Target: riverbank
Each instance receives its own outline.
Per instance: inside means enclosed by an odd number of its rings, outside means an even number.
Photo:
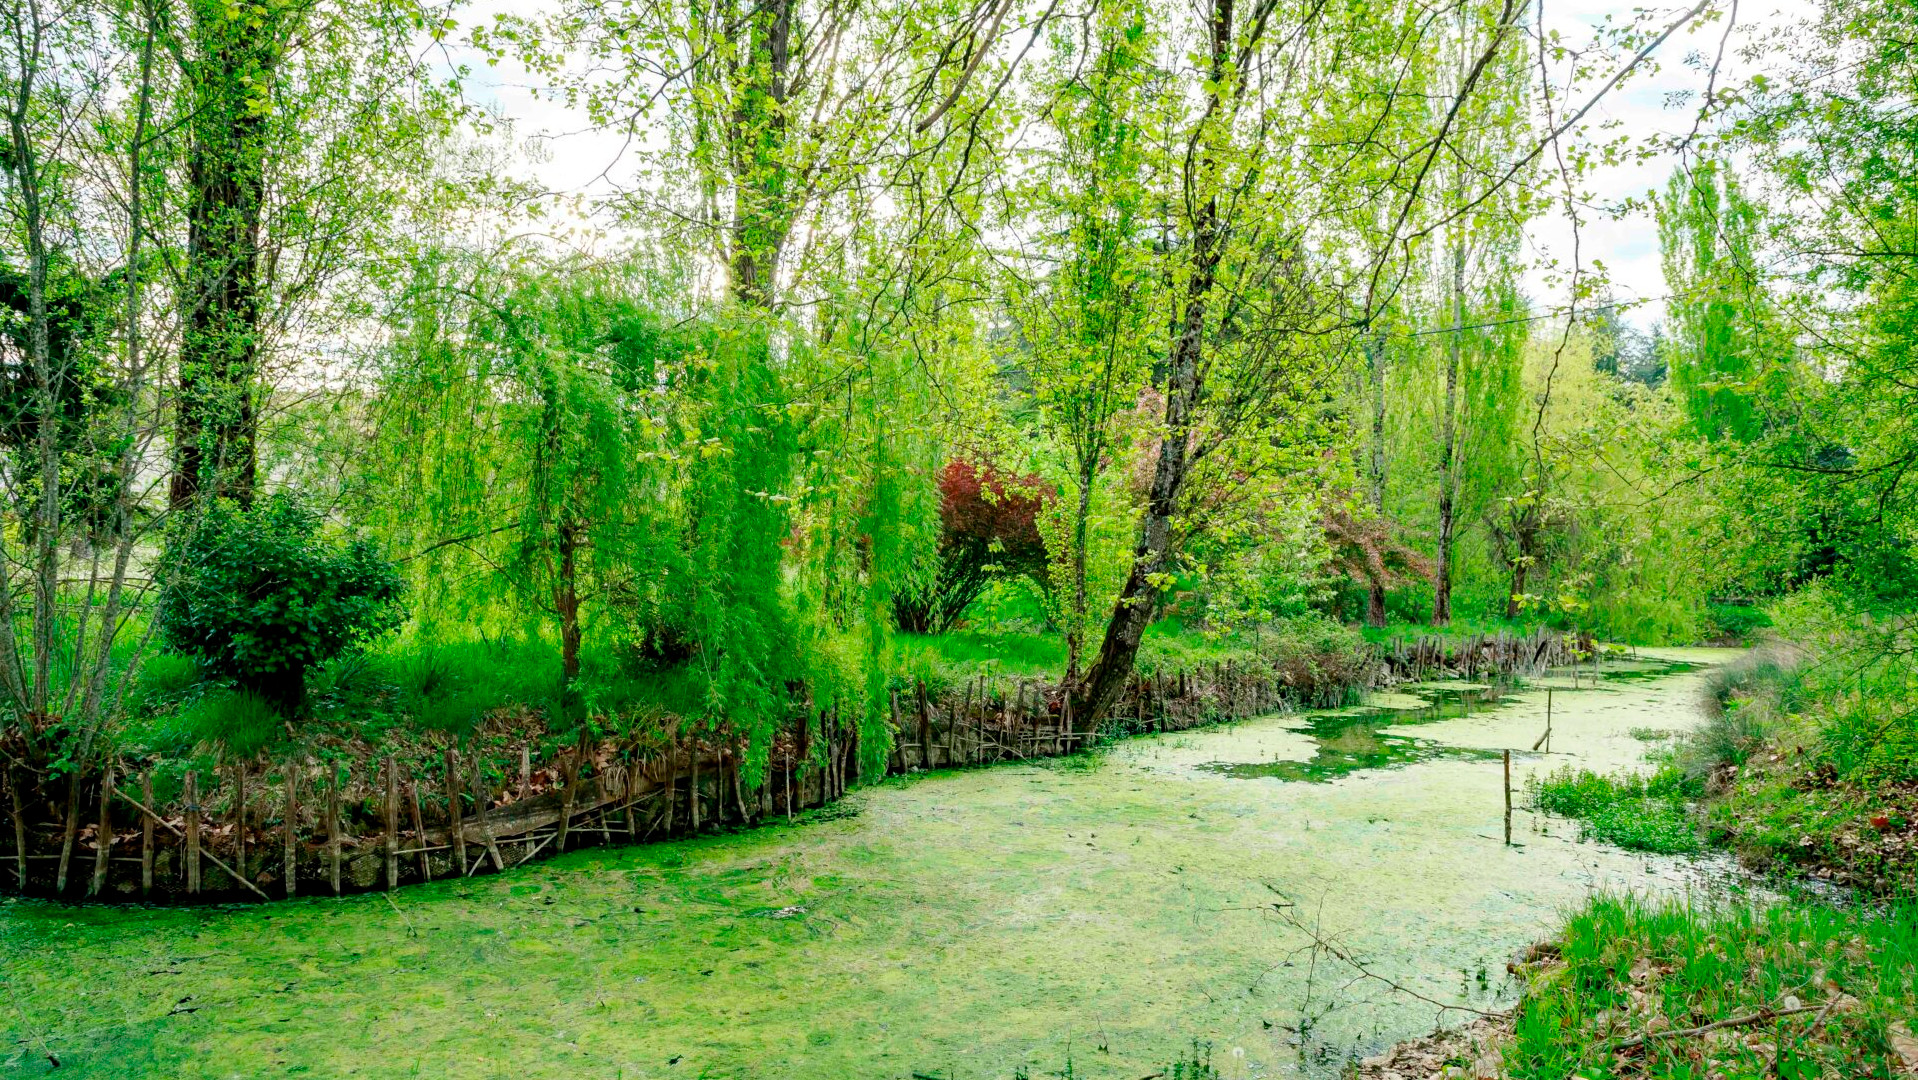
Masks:
[[[1475,1075],[1531,1078],[1628,1073],[1642,1077],[1763,1076],[1895,1077],[1918,1074],[1918,995],[1909,974],[1918,958],[1918,877],[1914,877],[1914,717],[1907,622],[1838,619],[1829,612],[1799,612],[1791,619],[1796,643],[1771,645],[1714,674],[1705,687],[1703,725],[1654,757],[1652,776],[1563,771],[1533,789],[1538,803],[1577,820],[1582,834],[1642,850],[1685,850],[1706,841],[1777,881],[1784,895],[1767,898],[1721,893],[1664,902],[1627,894],[1599,894],[1571,911],[1551,942],[1517,967],[1525,994],[1513,1013],[1401,1046],[1366,1063],[1361,1077],[1400,1080]],[[1821,886],[1810,895],[1797,882]]]
[[[1338,705],[1390,676],[1357,632],[1311,617],[1238,634],[1204,635],[1160,623],[1099,733],[1082,731],[1055,679],[1057,640],[1039,635],[905,637],[878,699],[827,695],[825,686],[792,686],[789,713],[763,742],[729,726],[689,719],[711,703],[686,698],[670,675],[635,681],[620,695],[597,695],[585,720],[567,726],[525,686],[468,672],[475,666],[534,657],[489,651],[397,657],[329,680],[293,741],[263,742],[243,750],[192,733],[205,703],[193,684],[142,690],[142,709],[101,768],[65,772],[16,766],[2,771],[11,807],[10,850],[0,856],[0,891],[111,902],[261,901],[377,890],[499,872],[580,847],[638,843],[777,821],[836,802],[854,787],[890,775],[1063,756],[1116,736],[1194,728],[1282,709]],[[466,726],[445,726],[433,694],[469,700]],[[274,737],[295,729],[268,717]],[[169,679],[164,662],[148,675]],[[431,694],[405,682],[432,682]]]
[[[788,824],[633,847],[585,848],[505,876],[444,880],[390,894],[229,907],[117,908],[18,900],[0,907],[0,958],[18,1007],[1,1019],[7,1068],[29,1071],[49,1047],[68,1076],[443,1075],[515,1077],[940,1077],[1005,1080],[1072,1068],[1076,1077],[1138,1080],[1203,1041],[1221,1075],[1337,1076],[1346,1063],[1432,1026],[1432,1006],[1347,983],[1314,942],[1334,938],[1425,997],[1498,1007],[1510,942],[1541,936],[1563,908],[1596,887],[1638,887],[1673,896],[1700,887],[1700,871],[1681,861],[1595,847],[1519,815],[1515,847],[1502,844],[1502,749],[1514,749],[1518,777],[1565,760],[1616,769],[1640,751],[1630,732],[1650,715],[1689,725],[1702,673],[1647,664],[1610,666],[1600,686],[1553,678],[1554,753],[1529,751],[1545,725],[1545,685],[1493,696],[1490,685],[1407,687],[1352,708],[1262,717],[1209,730],[1143,735],[1090,755],[893,778]]]
[[[575,729],[555,728],[550,711],[522,704],[491,707],[466,731],[421,728],[412,714],[384,715],[394,701],[368,697],[364,713],[344,714],[336,706],[303,726],[295,743],[241,755],[204,742],[180,742],[172,727],[193,705],[135,725],[105,769],[61,774],[11,768],[12,850],[0,856],[0,891],[106,902],[264,901],[378,890],[501,872],[580,847],[630,844],[776,821],[834,803],[854,787],[887,776],[1071,755],[1114,738],[1193,729],[1272,712],[1338,706],[1384,684],[1449,676],[1503,680],[1569,664],[1575,685],[1599,653],[1575,639],[1540,631],[1411,641],[1377,652],[1356,632],[1319,619],[1301,619],[1214,638],[1161,624],[1098,732],[1086,733],[1054,678],[1056,640],[962,634],[902,639],[896,672],[876,713],[860,701],[815,702],[805,687],[793,690],[795,712],[762,747],[734,730],[698,725],[654,705],[595,715]]]

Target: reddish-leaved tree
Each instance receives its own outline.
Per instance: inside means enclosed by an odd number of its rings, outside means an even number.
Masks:
[[[899,628],[912,632],[939,633],[952,629],[968,605],[977,598],[995,574],[1044,574],[1047,556],[1035,520],[1047,499],[1037,477],[1004,474],[988,463],[975,463],[953,459],[939,476],[941,526],[938,575],[927,587],[901,594],[894,603]]]

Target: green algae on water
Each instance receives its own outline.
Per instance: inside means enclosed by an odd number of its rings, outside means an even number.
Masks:
[[[1522,848],[1499,843],[1501,766],[1445,755],[1348,772],[1335,783],[1246,782],[1203,766],[1319,753],[1296,715],[1116,744],[1086,768],[1003,767],[955,772],[856,793],[856,815],[637,848],[581,851],[501,876],[432,883],[391,894],[198,909],[85,908],[22,900],[0,906],[0,965],[10,997],[0,1004],[0,1074],[38,1075],[50,1050],[73,1077],[610,1077],[971,1078],[999,1080],[1057,1072],[1137,1080],[1201,1040],[1225,1077],[1334,1076],[1343,1060],[1432,1027],[1432,1007],[1311,970],[1311,942],[1273,904],[1425,996],[1483,1006],[1505,999],[1504,961],[1597,886],[1669,894],[1697,881],[1687,862],[1596,847],[1521,813]],[[1568,762],[1608,771],[1639,760],[1632,727],[1690,727],[1700,681],[1690,672],[1556,694],[1554,753],[1524,770]],[[1490,707],[1415,724],[1424,742],[1487,751],[1530,744],[1542,727],[1543,691],[1518,688]]]

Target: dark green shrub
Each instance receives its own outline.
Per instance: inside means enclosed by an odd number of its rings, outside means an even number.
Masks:
[[[1706,634],[1710,640],[1741,644],[1750,642],[1759,631],[1773,626],[1773,620],[1762,608],[1747,604],[1709,603],[1706,609]]]
[[[404,615],[399,600],[402,583],[394,567],[363,540],[334,541],[322,535],[320,518],[287,498],[277,497],[245,511],[223,504],[212,507],[186,538],[169,551],[170,576],[157,613],[162,638],[172,650],[200,659],[209,675],[261,696],[282,713],[292,713],[303,705],[308,669],[355,649],[398,625]]]

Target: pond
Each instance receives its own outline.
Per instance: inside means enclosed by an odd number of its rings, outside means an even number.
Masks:
[[[1645,729],[1682,730],[1697,722],[1701,670],[1729,652],[1661,649],[1634,663],[1512,689],[1460,682],[1408,688],[1348,710],[1263,718],[1209,731],[1140,738],[1079,758],[892,780],[799,824],[638,848],[582,851],[507,874],[339,899],[201,909],[88,908],[21,900],[0,906],[1,1075],[39,1075],[54,1054],[69,1077],[455,1076],[477,1078],[886,1078],[1143,1077],[1201,1042],[1225,1077],[1334,1076],[1346,1059],[1433,1028],[1439,1010],[1381,980],[1435,1001],[1492,1007],[1511,991],[1503,967],[1515,949],[1552,929],[1558,912],[1596,888],[1677,891],[1707,887],[1723,868],[1577,843],[1575,825],[1517,813],[1512,847],[1502,844],[1502,749],[1514,749],[1514,779],[1571,761],[1605,771],[1641,762]],[[1549,752],[1534,753],[1551,691],[1554,731]],[[1374,979],[1326,953],[1325,944],[1361,961]]]

